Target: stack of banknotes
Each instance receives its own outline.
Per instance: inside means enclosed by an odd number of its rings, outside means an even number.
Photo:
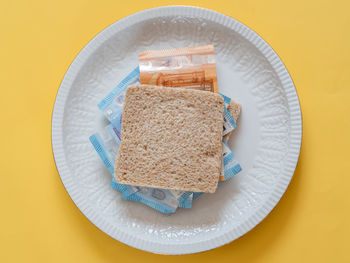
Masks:
[[[139,67],[136,68],[119,83],[97,106],[110,123],[105,127],[103,132],[92,134],[89,139],[100,158],[112,176],[110,186],[120,192],[123,200],[133,201],[142,203],[162,213],[168,214],[173,213],[179,208],[191,208],[193,201],[203,193],[145,187],[131,185],[119,184],[115,179],[113,175],[115,162],[121,140],[121,132],[123,105],[125,93],[128,86],[135,84],[150,84],[152,85],[191,88],[215,92],[218,92],[213,47],[211,45],[192,48],[184,48],[172,50],[168,55],[163,49],[160,53],[150,51],[139,54]],[[231,101],[227,96],[220,94],[224,99],[225,104],[222,149],[222,169],[220,179],[220,184],[228,180],[233,176],[241,171],[241,166],[237,161],[224,138],[236,128],[236,122],[227,109]],[[206,69],[202,71],[198,70],[198,67]],[[183,72],[185,67],[188,72]],[[211,67],[214,63],[214,69]],[[185,65],[193,66],[192,68]]]

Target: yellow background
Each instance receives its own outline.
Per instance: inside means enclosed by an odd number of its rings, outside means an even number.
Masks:
[[[4,1],[0,3],[0,114],[1,118],[0,209],[0,262],[120,262],[124,261],[157,262],[322,262],[350,262],[349,226],[350,216],[350,164],[349,160],[350,138],[350,14],[350,1],[299,0],[289,1],[272,0],[262,1],[254,0],[224,1],[220,0],[200,1],[102,1],[82,0]],[[287,67],[295,83],[300,99],[303,116],[303,130],[302,149],[298,166],[290,186],[278,205],[264,221],[249,233],[234,242],[212,251],[186,256],[160,256],[137,250],[115,241],[92,225],[77,209],[65,191],[55,167],[51,147],[51,115],[56,93],[67,68],[87,42],[103,29],[117,20],[140,10],[157,6],[179,4],[195,5],[215,10],[238,19],[261,35],[277,52]]]

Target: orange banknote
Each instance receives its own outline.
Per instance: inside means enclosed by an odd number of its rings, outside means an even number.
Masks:
[[[176,87],[209,91],[218,93],[217,82],[216,67],[214,49],[214,45],[205,45],[203,46],[189,47],[161,50],[150,50],[139,54],[140,83],[145,84],[161,86]]]

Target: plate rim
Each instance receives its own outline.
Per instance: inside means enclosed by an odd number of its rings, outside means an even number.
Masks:
[[[137,12],[118,20],[95,35],[80,51],[68,68],[61,82],[55,98],[51,121],[51,144],[55,164],[61,180],[68,194],[81,213],[88,218],[90,222],[103,232],[115,239],[123,243],[138,249],[159,254],[187,254],[196,253],[216,248],[233,241],[250,231],[262,221],[275,207],[285,192],[293,176],[300,154],[302,134],[302,118],[299,98],[293,81],[286,67],[279,56],[263,38],[253,30],[239,21],[231,17],[213,10],[199,7],[182,5],[171,5],[152,8]],[[220,236],[190,244],[163,244],[140,239],[117,230],[91,209],[77,190],[70,177],[63,150],[62,132],[65,103],[71,87],[76,75],[84,64],[90,54],[95,50],[110,36],[119,30],[137,22],[157,17],[162,17],[169,15],[180,15],[204,18],[225,26],[236,32],[255,46],[266,58],[270,63],[277,75],[285,92],[290,111],[291,128],[290,137],[293,142],[289,146],[290,150],[285,158],[289,166],[285,165],[280,180],[271,191],[270,196],[262,206],[237,228]]]

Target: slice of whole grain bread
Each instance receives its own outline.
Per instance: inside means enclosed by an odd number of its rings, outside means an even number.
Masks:
[[[228,112],[231,114],[237,125],[237,121],[239,117],[241,109],[241,105],[240,104],[235,102],[232,99],[231,101],[227,108]],[[228,141],[232,132],[230,132],[224,136],[225,141]]]
[[[223,118],[224,104],[223,98],[218,94],[204,91],[151,86],[144,85],[129,86],[126,92],[122,121],[121,143],[118,154],[115,167],[115,176],[118,183],[159,188],[211,193],[215,192],[221,171]]]

